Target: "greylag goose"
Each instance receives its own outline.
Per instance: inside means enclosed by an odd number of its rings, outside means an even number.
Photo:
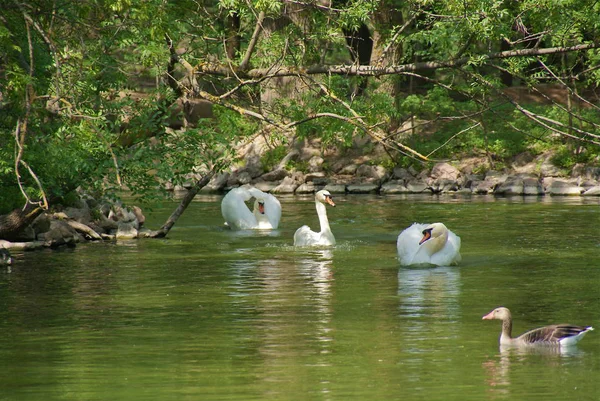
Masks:
[[[325,203],[335,207],[335,204],[329,191],[325,190],[321,190],[316,193],[315,198],[316,209],[319,219],[321,231],[319,232],[312,231],[307,225],[298,228],[294,235],[294,246],[302,247],[303,246],[332,246],[336,244],[336,240],[330,228]]]
[[[441,266],[447,266],[457,264],[461,261],[460,249],[461,241],[459,237],[451,231],[442,223],[424,224],[415,223],[400,233],[397,239],[397,250],[401,264],[406,266],[413,265],[427,264]]]
[[[512,319],[511,312],[506,307],[499,307],[487,314],[481,319],[486,320],[498,319],[502,321],[502,330],[499,341],[501,346],[509,345],[514,346],[540,345],[555,346],[567,346],[576,344],[589,331],[594,329],[590,326],[578,326],[567,324],[550,325],[532,330],[512,339]]]

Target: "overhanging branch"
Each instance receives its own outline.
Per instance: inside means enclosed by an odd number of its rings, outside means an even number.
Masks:
[[[196,74],[204,74],[231,77],[235,76],[245,79],[259,79],[266,76],[277,77],[326,74],[331,75],[362,76],[377,76],[401,74],[420,71],[459,67],[467,64],[476,58],[466,56],[460,58],[444,61],[434,61],[420,62],[391,66],[357,65],[353,64],[343,65],[314,65],[306,67],[288,67],[284,66],[252,69],[247,71],[233,71],[230,67],[217,64],[206,63],[196,66],[195,70]],[[487,61],[517,57],[529,57],[589,50],[600,47],[600,43],[590,43],[573,46],[512,50],[481,55],[478,61],[482,63]]]

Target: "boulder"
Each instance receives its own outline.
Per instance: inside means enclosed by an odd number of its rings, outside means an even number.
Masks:
[[[581,195],[585,196],[600,196],[600,184],[599,186],[595,186],[588,189]]]
[[[119,222],[115,236],[118,239],[130,239],[137,238],[138,234],[137,228],[133,222]]]
[[[546,193],[550,195],[559,195],[563,196],[576,195],[581,195],[584,189],[572,182],[565,180],[557,179],[553,179],[549,180],[545,179],[544,184],[545,186],[547,181],[550,184],[546,186]]]
[[[355,194],[362,194],[377,193],[379,186],[375,184],[351,184],[346,187],[348,193]]]
[[[404,184],[403,180],[393,180],[387,182],[381,186],[380,190],[381,194],[402,194],[409,193],[409,191]]]
[[[280,181],[287,177],[289,174],[286,170],[282,168],[279,168],[274,170],[267,173],[263,174],[260,178],[265,181]]]
[[[50,247],[55,247],[63,245],[73,245],[80,240],[80,238],[75,229],[70,226],[66,221],[51,219],[50,229],[46,232],[38,236],[38,239],[44,241],[44,245]]]
[[[377,181],[383,180],[387,173],[385,169],[381,166],[377,165],[367,165],[363,164],[357,168],[355,174],[357,177],[371,179]]]
[[[345,194],[346,192],[346,185],[342,184],[327,184],[324,189],[329,191],[330,193],[334,194]]]
[[[273,188],[271,192],[273,193],[286,194],[293,194],[298,186],[298,183],[291,177],[285,177],[280,184]]]
[[[295,191],[296,194],[305,194],[314,193],[315,191],[315,186],[313,182],[305,182],[297,187]]]
[[[207,193],[212,193],[221,192],[227,185],[228,179],[229,181],[230,174],[226,172],[223,173],[215,174],[211,179],[207,185],[201,188],[200,192]]]

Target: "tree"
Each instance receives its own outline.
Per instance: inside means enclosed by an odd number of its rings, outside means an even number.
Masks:
[[[9,0],[0,17],[0,200],[5,212],[26,202],[44,207],[65,199],[76,188],[102,193],[127,187],[138,194],[151,194],[162,181],[181,182],[195,171],[203,177],[226,168],[236,160],[235,145],[263,134],[273,143],[287,145],[294,138],[320,137],[325,146],[348,147],[356,136],[366,136],[385,147],[395,163],[426,162],[434,157],[449,158],[469,152],[487,152],[491,160],[525,150],[558,145],[571,162],[593,160],[600,142],[595,90],[599,82],[600,4],[577,0],[561,3],[560,10],[551,0],[499,1],[412,1],[234,0],[177,1],[89,0],[82,2]],[[214,118],[186,121],[182,130],[168,128],[175,114],[184,113],[199,98],[212,103]],[[505,86],[514,83],[538,93],[547,105],[526,105]],[[563,89],[567,102],[557,101],[543,89]],[[410,135],[434,130],[436,135]]]

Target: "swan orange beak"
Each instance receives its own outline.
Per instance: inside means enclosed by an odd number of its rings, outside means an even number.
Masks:
[[[258,205],[258,209],[261,214],[264,214],[265,212],[264,204],[263,202],[259,202]]]
[[[329,204],[334,207],[336,206],[331,196],[326,196],[325,198],[328,204]]]
[[[486,315],[482,317],[482,320],[492,320],[494,319],[493,314],[494,311],[491,312]]]
[[[423,237],[420,241],[419,244],[420,245],[431,238],[431,230],[426,230],[424,231],[423,232],[424,236]]]

